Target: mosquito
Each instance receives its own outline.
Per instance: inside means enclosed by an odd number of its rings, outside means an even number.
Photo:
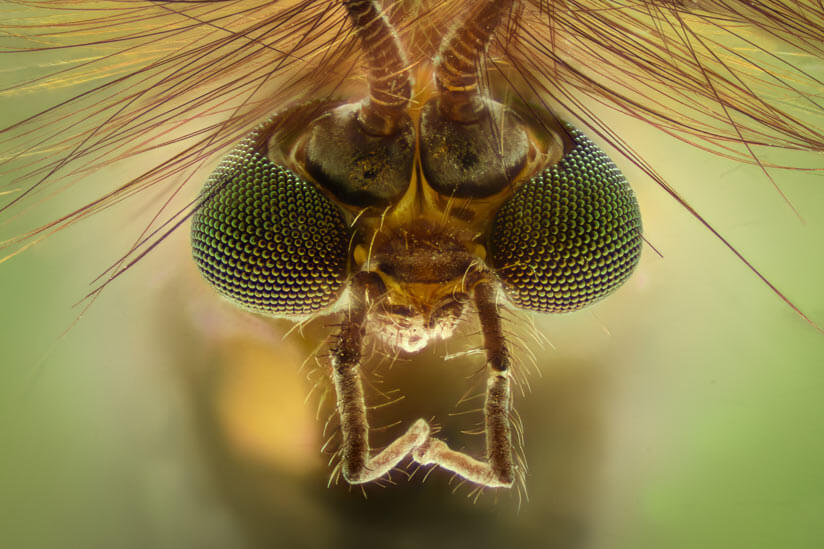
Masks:
[[[196,200],[147,233],[104,277],[101,289],[191,217],[194,257],[205,278],[238,306],[257,313],[296,319],[330,312],[342,319],[329,351],[343,439],[342,474],[350,484],[378,481],[405,459],[446,468],[480,487],[510,487],[520,473],[512,458],[510,350],[501,326],[499,308],[507,306],[548,314],[576,310],[608,295],[630,276],[642,248],[640,211],[632,190],[616,166],[587,135],[555,112],[575,112],[592,134],[616,145],[722,240],[744,263],[750,264],[608,128],[598,122],[570,89],[578,89],[719,153],[764,166],[754,149],[765,146],[821,151],[824,140],[818,127],[785,113],[778,102],[765,101],[756,86],[778,87],[810,101],[810,111],[821,111],[813,96],[769,68],[756,71],[755,84],[717,55],[724,47],[692,30],[697,24],[747,40],[731,29],[742,20],[780,38],[790,34],[801,51],[821,57],[822,11],[813,3],[768,2],[763,10],[744,2],[543,2],[539,1],[393,2],[344,1],[260,2],[238,16],[239,1],[183,6],[176,2],[136,2],[109,16],[78,15],[77,27],[112,34],[100,42],[126,42],[118,56],[146,48],[154,35],[169,39],[152,61],[5,130],[20,143],[29,143],[31,128],[54,116],[78,133],[32,143],[65,150],[62,156],[34,165],[24,176],[37,181],[7,201],[5,211],[25,202],[66,171],[75,176],[110,162],[112,154],[135,155],[159,144],[194,138],[197,142],[162,166],[129,181],[86,207],[4,243],[12,253],[121,199],[192,169],[232,145]],[[480,322],[487,375],[485,416],[486,456],[475,457],[453,450],[420,418],[382,452],[372,451],[360,372],[365,331],[411,353],[438,339],[448,338],[473,307]],[[183,137],[161,131],[193,114],[222,120]],[[90,129],[63,111],[80,103],[79,115],[101,121]],[[778,56],[766,61],[787,71],[795,68]],[[752,266],[752,270],[802,316],[801,312]],[[302,65],[291,77],[275,78],[294,64]],[[357,69],[341,66],[357,50]],[[191,27],[203,32],[196,41],[185,40]],[[82,103],[88,97],[106,98],[101,105]],[[647,24],[646,34],[626,32]],[[354,83],[366,81],[365,97]],[[139,82],[133,93],[119,87]],[[817,79],[797,70],[794,77]]]

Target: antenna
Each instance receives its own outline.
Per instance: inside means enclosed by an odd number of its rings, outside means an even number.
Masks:
[[[366,57],[368,68],[369,96],[361,104],[357,119],[367,133],[373,135],[391,135],[397,131],[400,121],[405,120],[407,109],[411,96],[411,82],[408,65],[395,29],[381,11],[374,0],[343,0],[343,4],[347,11]]]

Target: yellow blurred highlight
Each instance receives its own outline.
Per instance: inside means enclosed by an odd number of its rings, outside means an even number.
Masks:
[[[219,425],[223,431],[227,445],[237,454],[247,459],[269,464],[288,474],[303,475],[322,466],[318,449],[319,431],[310,403],[304,401],[308,389],[303,382],[304,378],[295,370],[295,364],[300,364],[305,357],[293,347],[285,345],[274,348],[270,345],[247,340],[226,342],[220,350],[221,360],[220,382],[216,402]]]

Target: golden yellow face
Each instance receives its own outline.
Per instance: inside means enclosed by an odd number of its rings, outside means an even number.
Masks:
[[[0,542],[18,547],[120,545],[125,541],[178,547],[296,544],[335,546],[342,538],[414,543],[638,547],[814,546],[822,532],[814,511],[821,507],[822,338],[660,185],[668,182],[763,275],[807,315],[820,324],[822,296],[820,10],[813,2],[760,2],[773,11],[755,17],[748,2],[520,2],[525,19],[511,25],[513,39],[492,44],[493,70],[518,77],[493,83],[513,109],[532,101],[557,107],[614,159],[635,189],[644,217],[646,245],[634,277],[608,299],[569,315],[524,315],[508,329],[511,339],[533,352],[542,373],[515,402],[524,420],[530,500],[516,516],[507,498],[450,496],[449,477],[433,472],[424,484],[399,475],[390,489],[367,488],[368,500],[343,485],[326,488],[329,457],[317,451],[331,433],[316,419],[315,395],[303,404],[323,372],[314,358],[335,322],[261,321],[218,300],[190,262],[186,229],[176,231],[107,287],[76,326],[84,286],[142,239],[144,229],[189,209],[218,160],[257,124],[287,106],[330,96],[355,98],[365,88],[342,12],[329,2],[42,2],[4,7],[2,206],[19,197],[54,168],[55,174],[0,214],[1,258],[16,253],[9,241],[73,212],[87,221],[50,235],[63,221],[21,243],[38,242],[0,264],[0,301],[6,314],[0,344],[0,507],[15,510],[0,528]],[[476,431],[478,399],[461,400],[479,367],[477,332],[456,333],[412,357],[393,358],[377,345],[368,375],[374,399],[369,413],[390,426],[372,434],[375,445],[388,443],[398,418],[438,415],[445,433],[482,452]],[[425,37],[424,24],[445,30],[469,2],[391,2],[390,16],[403,33]],[[397,303],[436,303],[447,285],[405,287]],[[364,241],[346,259],[365,266],[369,247]],[[82,97],[21,125],[14,125],[64,100]],[[788,199],[785,202],[753,159],[754,154]],[[151,244],[175,224],[144,232]],[[35,53],[58,43],[90,44]],[[713,69],[703,76],[690,56]],[[487,246],[471,248],[486,261]]]

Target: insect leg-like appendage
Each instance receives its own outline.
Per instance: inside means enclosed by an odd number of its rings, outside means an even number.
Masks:
[[[471,482],[486,487],[511,487],[515,479],[512,455],[511,429],[509,417],[511,409],[511,391],[509,355],[498,314],[494,287],[491,282],[483,280],[474,287],[474,299],[480,319],[487,359],[487,386],[484,410],[486,431],[486,461],[481,461],[449,448],[445,442],[433,437],[413,451],[413,458],[421,464],[434,464],[451,471]]]
[[[359,370],[361,364],[363,339],[370,292],[374,295],[382,283],[375,273],[360,272],[353,279],[350,288],[353,303],[344,316],[342,324],[331,349],[332,373],[337,399],[337,408],[340,418],[343,441],[342,452],[342,472],[346,481],[352,484],[366,483],[379,479],[390,471],[414,449],[424,443],[429,436],[430,426],[422,419],[417,419],[405,433],[372,458],[368,435],[369,428],[363,388]]]

